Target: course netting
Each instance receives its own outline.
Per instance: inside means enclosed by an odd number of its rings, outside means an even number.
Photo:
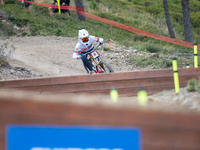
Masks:
[[[145,36],[159,40],[171,43],[178,45],[184,46],[185,47],[194,48],[194,44],[193,43],[184,41],[177,39],[172,38],[157,34],[149,32],[132,27],[113,21],[97,16],[90,14],[84,11],[84,7],[68,6],[64,6],[60,5],[60,9],[66,9],[76,11],[80,14],[86,17],[102,22],[119,28],[127,30],[133,33],[139,34]],[[41,3],[33,2],[24,0],[24,2],[42,6],[47,7],[58,8],[58,6],[56,5]],[[198,43],[198,50],[200,50],[200,46]],[[21,1],[23,0],[19,0],[17,1]]]

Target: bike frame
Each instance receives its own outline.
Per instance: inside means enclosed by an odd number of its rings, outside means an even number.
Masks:
[[[95,62],[98,68],[102,70],[101,71],[105,72],[105,70],[101,67],[100,63],[103,59],[99,53],[98,53],[96,49],[102,44],[98,44],[96,47],[95,46],[93,50],[89,52],[84,54],[85,55],[81,55],[83,56],[81,57],[86,56],[89,54],[90,57],[93,62]],[[98,56],[94,58],[92,55],[93,51],[94,53],[96,51],[98,55]],[[100,59],[101,60],[97,61],[98,57]]]

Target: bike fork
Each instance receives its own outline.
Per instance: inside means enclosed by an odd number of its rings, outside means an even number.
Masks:
[[[94,58],[94,62],[98,65],[97,66],[101,71],[105,72],[105,70],[101,67],[99,63],[100,63],[102,59],[101,56],[99,56],[100,60],[98,63]]]

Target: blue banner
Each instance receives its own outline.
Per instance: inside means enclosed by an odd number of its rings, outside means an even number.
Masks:
[[[141,132],[139,128],[118,127],[114,127],[84,126],[28,126],[8,125],[7,128],[7,150],[141,150]]]

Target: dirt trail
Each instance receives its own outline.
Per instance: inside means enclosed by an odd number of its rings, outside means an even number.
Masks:
[[[76,75],[86,74],[81,62],[82,61],[73,59],[72,56],[73,50],[77,41],[77,39],[60,37],[44,37],[37,36],[33,37],[14,37],[4,42],[9,42],[8,49],[14,49],[11,51],[13,51],[11,56],[8,60],[11,65],[17,67],[24,67],[29,70],[34,74],[39,74],[45,77],[67,76]]]

